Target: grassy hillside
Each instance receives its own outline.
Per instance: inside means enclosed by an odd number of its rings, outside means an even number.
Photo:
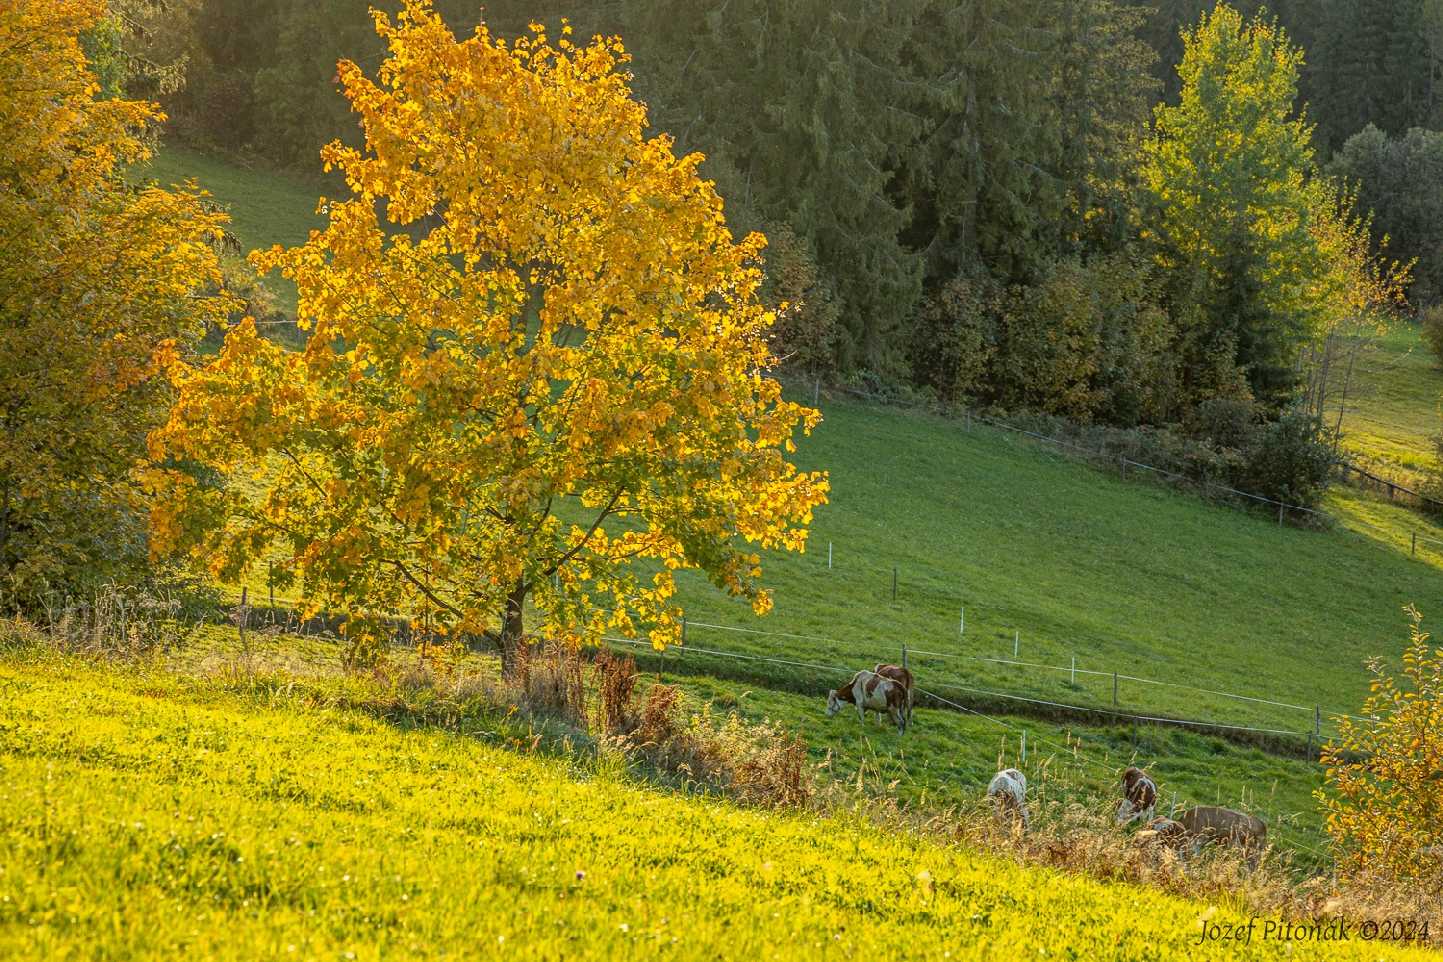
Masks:
[[[669,795],[635,784],[609,760],[512,750],[506,744],[528,744],[501,719],[481,719],[461,733],[385,721],[277,686],[185,680],[165,673],[86,667],[69,660],[11,652],[0,664],[0,956],[19,959],[144,958],[458,958],[493,953],[510,958],[1007,958],[1042,955],[1092,959],[1269,958],[1293,953],[1277,941],[1194,946],[1202,920],[1239,919],[1232,910],[1035,869],[903,834],[882,835],[855,818],[768,815],[707,798]],[[1352,944],[1329,952],[1338,959],[1405,957],[1394,947]]]
[[[840,401],[823,405],[827,420],[801,449],[802,464],[832,471],[833,503],[818,513],[807,555],[769,558],[768,577],[776,587],[776,612],[759,621],[694,578],[685,585],[689,644],[856,668],[900,656],[900,644],[952,657],[913,655],[924,685],[985,688],[1110,708],[1112,678],[1010,667],[978,661],[974,657],[1012,657],[1016,632],[1021,661],[1115,672],[1171,682],[1184,688],[1119,682],[1121,707],[1305,731],[1312,723],[1312,706],[1354,711],[1365,691],[1364,659],[1401,650],[1404,603],[1436,612],[1443,558],[1426,544],[1413,559],[1406,548],[1340,531],[1280,527],[1269,517],[1216,506],[1142,482],[1126,481],[1064,459],[1031,441],[945,420]],[[1302,706],[1302,711],[1228,700],[1189,687],[1232,691]],[[807,637],[744,634],[700,627],[698,623],[732,625]],[[1371,510],[1372,502],[1349,497],[1338,502],[1351,512]],[[778,666],[766,670],[805,676],[807,669]],[[892,567],[898,570],[898,600],[891,601]],[[960,609],[966,605],[966,633],[959,634]],[[833,545],[833,569],[827,567],[827,543]]]
[[[694,698],[753,721],[776,721],[806,737],[813,757],[829,776],[927,810],[976,807],[992,774],[1004,766],[1023,769],[1037,798],[1038,818],[1058,817],[1072,804],[1094,812],[1109,813],[1116,810],[1119,772],[1132,763],[1145,767],[1160,784],[1162,813],[1199,804],[1221,804],[1251,811],[1267,821],[1273,842],[1292,853],[1299,866],[1316,867],[1322,863],[1325,840],[1313,792],[1321,786],[1321,768],[1300,759],[1286,759],[1191,732],[1148,726],[1066,725],[1012,715],[978,715],[948,710],[917,709],[912,729],[904,735],[877,721],[862,725],[851,711],[826,719],[823,699],[704,676],[667,674],[663,680],[680,684]],[[1029,748],[1025,762],[1021,756],[1023,731]]]
[[[767,578],[776,588],[776,612],[759,620],[696,577],[683,578],[682,597],[690,619],[686,652],[671,655],[665,669],[700,697],[715,697],[753,717],[776,717],[802,733],[839,776],[881,779],[905,799],[954,804],[973,798],[1002,753],[1016,763],[1022,726],[1035,739],[1029,762],[1039,765],[1072,739],[1084,748],[1068,782],[1103,798],[1118,767],[1135,757],[1152,767],[1185,800],[1241,804],[1266,815],[1289,841],[1315,846],[1318,828],[1310,796],[1317,783],[1317,768],[1195,735],[1126,725],[1102,713],[1086,728],[1023,720],[1019,714],[1052,709],[998,698],[989,691],[1111,711],[1117,671],[1117,710],[1302,732],[1312,728],[1314,705],[1330,711],[1356,711],[1366,689],[1365,658],[1399,652],[1405,635],[1401,606],[1412,602],[1434,615],[1443,581],[1443,553],[1426,539],[1412,556],[1411,531],[1443,539],[1442,532],[1407,510],[1350,490],[1335,491],[1327,506],[1342,522],[1332,531],[1280,527],[1268,515],[1243,512],[1078,464],[1029,439],[932,417],[824,397],[825,424],[801,447],[800,462],[832,472],[833,503],[818,513],[808,554],[767,558]],[[1006,719],[1012,729],[966,714],[925,712],[908,738],[821,719],[820,694],[848,670],[898,658],[904,642],[923,687]],[[175,178],[193,170],[237,214],[237,227],[248,244],[298,240],[307,228],[293,213],[310,210],[317,190],[169,151],[160,160]],[[705,656],[701,649],[788,660],[790,665]],[[252,601],[266,597],[263,570],[250,581]],[[1294,708],[1224,697],[1218,690],[1286,703]],[[1015,637],[1021,667],[980,660],[1012,657]],[[291,219],[250,212],[285,209]]]
[[[1434,460],[1432,440],[1443,428],[1440,400],[1443,396],[1443,369],[1423,342],[1416,324],[1400,324],[1358,357],[1344,422],[1343,448],[1359,458],[1391,468],[1409,477],[1431,469]]]
[[[289,246],[305,242],[310,230],[324,226],[323,218],[315,214],[318,199],[325,191],[320,182],[261,169],[249,169],[178,146],[166,146],[138,173],[167,186],[193,180],[230,211],[232,230],[246,253],[278,244]],[[296,295],[294,285],[277,275],[267,281],[286,313],[294,315]]]
[[[986,690],[1111,710],[1116,673],[1119,710],[1300,732],[1312,729],[1314,705],[1329,713],[1356,711],[1366,691],[1365,659],[1402,651],[1406,603],[1436,614],[1443,591],[1443,554],[1427,541],[1409,556],[1410,526],[1443,537],[1410,511],[1343,489],[1329,502],[1344,524],[1333,531],[1280,527],[1266,515],[1217,506],[1141,481],[1124,480],[1063,458],[1030,440],[927,416],[836,400],[822,403],[827,420],[799,452],[802,464],[831,471],[833,502],[818,513],[806,555],[767,557],[767,579],[775,587],[776,611],[760,620],[694,575],[681,580],[690,646],[850,669],[899,658],[904,641],[925,687],[970,701]],[[684,656],[708,672],[746,670],[750,679],[815,691],[835,682],[834,674],[805,667]],[[1196,689],[1232,692],[1300,707],[1291,709],[1229,698]],[[978,660],[1013,657],[1015,636],[1020,660],[1048,668],[1015,667]],[[265,598],[264,570],[251,580],[252,599]],[[1157,686],[1128,680],[1126,675],[1166,682]],[[890,595],[897,567],[897,601]]]

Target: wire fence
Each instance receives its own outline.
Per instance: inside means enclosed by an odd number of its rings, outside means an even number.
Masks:
[[[1111,708],[1094,705],[1082,705],[1025,694],[975,687],[947,686],[989,697],[1080,713],[1101,714],[1123,719],[1229,731],[1311,738],[1319,743],[1326,737],[1336,737],[1336,731],[1325,731],[1320,723],[1324,719],[1346,718],[1357,721],[1368,721],[1365,717],[1323,707],[1232,691],[1217,687],[1147,677],[1127,672],[1078,666],[1075,659],[1071,665],[1057,665],[991,656],[939,651],[905,646],[909,656],[957,661],[967,661],[1065,675],[1074,678],[1079,675],[1113,681],[1114,699],[1120,683],[1175,689],[1264,707],[1304,713],[1312,719],[1313,725],[1306,729],[1267,727],[1220,720],[1179,718],[1158,712],[1141,713],[1124,711],[1115,703]],[[835,638],[687,620],[687,628],[739,633],[757,637],[771,637],[820,643],[839,651],[854,652],[863,660],[869,660],[859,648]],[[795,666],[823,670],[844,670],[835,666],[773,658],[749,653],[720,652],[685,644],[681,650],[715,654],[740,660],[777,661]]]

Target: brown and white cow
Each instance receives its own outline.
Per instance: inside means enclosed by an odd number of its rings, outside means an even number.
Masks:
[[[907,705],[908,723],[910,724],[915,699],[914,690],[914,678],[909,669],[896,665],[883,663],[876,666],[873,670],[876,674],[900,683],[905,689],[907,696]]]
[[[1139,818],[1151,818],[1155,809],[1157,797],[1157,788],[1155,783],[1146,772],[1136,767],[1128,767],[1122,776],[1122,799],[1118,807],[1116,821],[1118,825],[1125,825]]]
[[[1026,778],[1018,769],[1005,769],[997,773],[988,785],[987,796],[992,799],[997,817],[1001,819],[1009,814],[1020,819],[1024,832],[1030,828],[1030,821],[1026,803]]]
[[[1193,842],[1194,852],[1209,843],[1220,842],[1242,848],[1255,858],[1265,848],[1267,831],[1265,823],[1256,817],[1242,812],[1215,806],[1198,806],[1182,812],[1176,819]]]
[[[901,683],[872,671],[863,670],[856,673],[850,682],[828,693],[827,717],[835,716],[845,704],[855,704],[860,718],[865,722],[865,711],[870,710],[889,714],[898,727],[899,733],[904,733],[909,719],[908,692]]]

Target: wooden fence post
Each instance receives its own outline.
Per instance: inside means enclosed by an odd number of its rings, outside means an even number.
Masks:
[[[1113,674],[1113,695],[1112,700],[1114,707],[1118,707],[1119,703],[1118,696],[1118,675],[1115,671]]]
[[[236,619],[242,648],[248,650],[246,632],[249,612],[248,597],[248,587],[243,585],[241,598]]]

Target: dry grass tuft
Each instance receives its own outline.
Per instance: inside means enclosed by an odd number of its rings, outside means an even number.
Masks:
[[[804,740],[776,724],[748,724],[733,713],[718,721],[707,707],[683,720],[680,690],[673,686],[654,684],[648,692],[638,727],[630,740],[631,749],[645,757],[653,766],[706,789],[720,791],[746,804],[767,808],[798,808],[810,806],[816,794],[814,776]]]
[[[594,664],[597,680],[598,695],[597,724],[603,734],[613,736],[629,734],[637,729],[639,722],[634,704],[635,691],[638,675],[634,658],[630,655],[621,656],[602,649],[597,655]]]
[[[511,680],[519,689],[521,703],[529,711],[557,718],[574,727],[588,729],[582,654],[573,646],[553,641],[546,643],[539,653],[530,651],[528,644],[518,646],[515,667]]]

